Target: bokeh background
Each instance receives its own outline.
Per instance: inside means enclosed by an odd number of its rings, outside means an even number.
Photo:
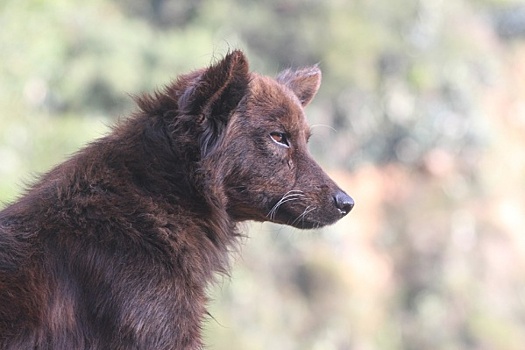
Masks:
[[[285,68],[319,63],[324,75],[320,93],[307,110],[314,132],[310,151],[358,203],[350,215],[332,227],[316,231],[300,231],[269,224],[245,224],[249,236],[233,260],[233,272],[211,288],[210,316],[204,331],[209,348],[218,350],[301,349],[330,350],[417,349],[525,349],[525,2],[508,0],[264,0],[0,0],[0,202],[0,208],[20,194],[25,185],[87,142],[106,133],[115,119],[124,117],[134,108],[130,95],[161,87],[179,74],[210,64],[233,48],[245,49],[254,70],[273,75]]]

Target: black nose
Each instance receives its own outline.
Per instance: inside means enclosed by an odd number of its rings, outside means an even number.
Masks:
[[[334,197],[335,203],[342,216],[344,216],[350,212],[354,206],[354,201],[349,195],[344,192],[340,190],[339,190],[335,196]]]

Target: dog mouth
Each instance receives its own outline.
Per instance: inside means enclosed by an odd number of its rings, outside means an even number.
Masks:
[[[332,203],[328,203],[314,204],[309,202],[303,191],[293,190],[288,192],[275,203],[269,211],[266,217],[268,221],[287,225],[301,229],[314,229],[329,225],[334,223],[346,215],[348,213],[340,210],[337,206]]]
[[[306,207],[302,212],[298,214],[294,212],[290,212],[284,209],[281,214],[277,216],[275,222],[301,229],[315,229],[323,227],[334,223],[341,218],[334,215],[323,215],[319,212],[317,212],[317,208],[313,207]]]

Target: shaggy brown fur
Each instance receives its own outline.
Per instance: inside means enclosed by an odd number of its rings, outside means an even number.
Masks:
[[[139,111],[116,127],[109,135],[94,142],[46,174],[17,201],[0,212],[0,349],[201,349],[200,330],[206,303],[205,289],[215,273],[226,270],[228,251],[238,237],[236,225],[243,220],[271,221],[303,228],[314,228],[333,223],[349,212],[353,205],[352,199],[337,187],[306,152],[309,133],[303,110],[318,90],[321,73],[317,67],[282,72],[275,80],[249,72],[243,52],[235,51],[213,66],[180,77],[161,92],[138,98]]]

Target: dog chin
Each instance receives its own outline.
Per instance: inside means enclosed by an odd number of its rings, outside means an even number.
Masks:
[[[330,225],[336,222],[338,220],[325,221],[313,220],[309,220],[305,219],[305,220],[298,222],[291,222],[286,224],[289,225],[299,229],[317,229],[326,226]]]
[[[322,218],[317,217],[309,216],[300,217],[300,215],[294,215],[287,213],[287,214],[272,220],[272,222],[286,225],[294,227],[300,229],[315,229],[319,228],[333,224],[338,221],[341,217],[333,217],[326,216]]]

